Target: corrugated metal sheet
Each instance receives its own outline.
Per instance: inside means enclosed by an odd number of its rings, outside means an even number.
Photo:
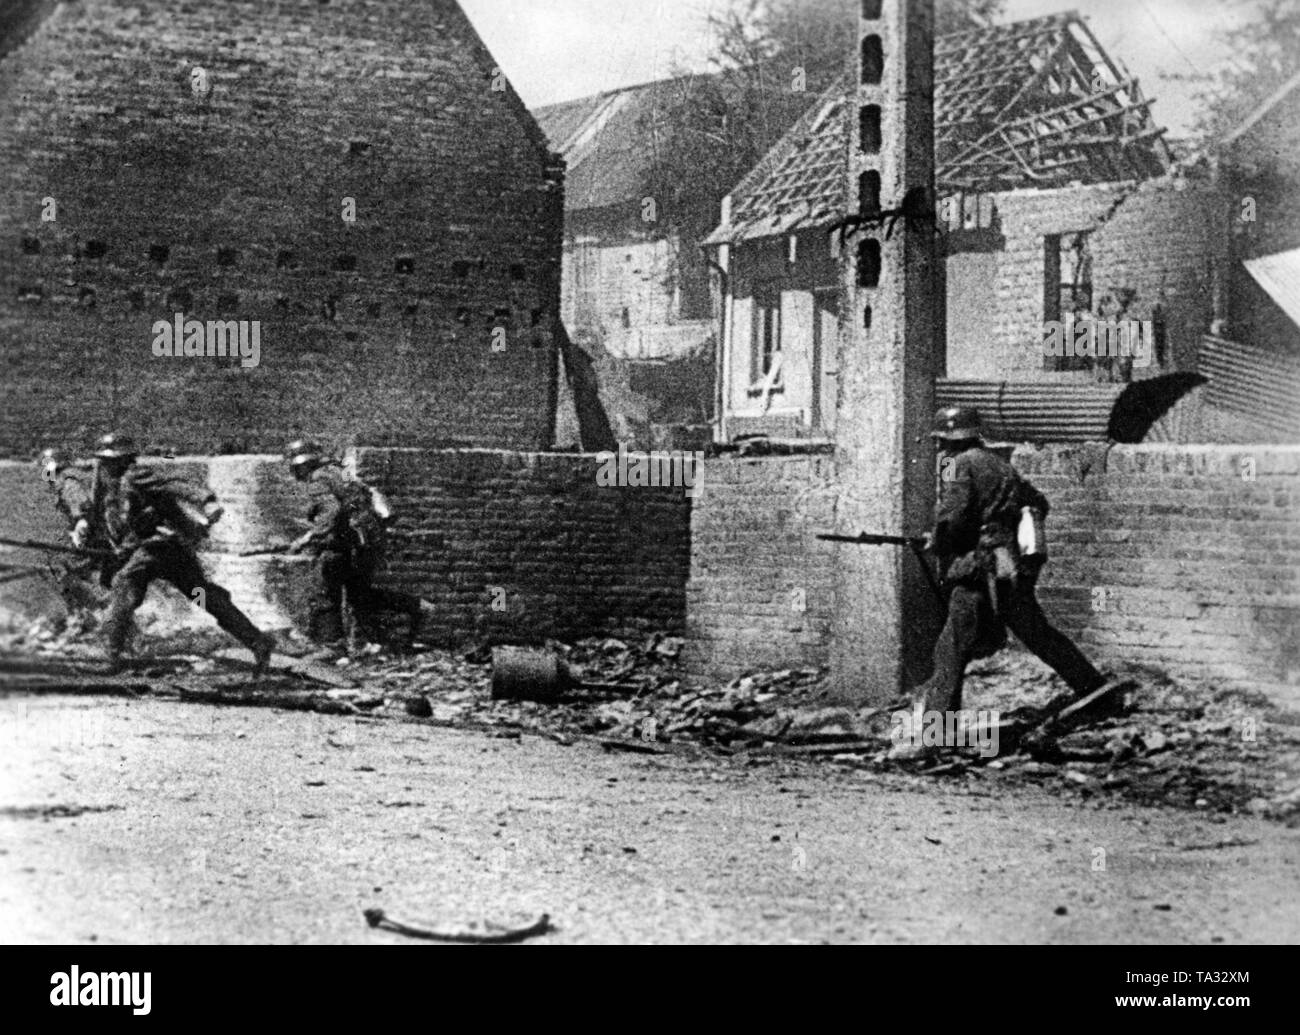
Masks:
[[[1257,426],[1300,439],[1300,360],[1277,352],[1205,335],[1202,341],[1199,358],[1200,372],[1209,379],[1207,401],[1212,405],[1238,414]]]
[[[936,384],[938,406],[973,406],[981,412],[989,439],[998,441],[1040,443],[1107,441],[1112,412],[1125,386],[1120,384],[1030,383],[955,381],[943,379]]]
[[[1248,272],[1295,323],[1300,326],[1300,248],[1268,256],[1245,261],[1244,265]]]

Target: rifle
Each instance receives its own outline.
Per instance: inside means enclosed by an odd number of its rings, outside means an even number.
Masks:
[[[36,550],[51,553],[89,558],[104,559],[113,558],[117,555],[110,550],[75,548],[29,540],[16,540],[4,538],[0,538],[0,546]]]
[[[30,579],[45,577],[49,574],[45,569],[35,568],[22,568],[0,567],[0,585],[6,585]]]
[[[844,543],[863,546],[899,546],[909,548],[916,558],[922,569],[931,588],[940,604],[942,610],[946,610],[947,604],[942,588],[931,567],[926,555],[927,540],[922,537],[911,537],[863,533],[853,536],[828,533],[823,533],[816,536],[819,541]]]
[[[822,541],[847,543],[857,545],[882,546],[902,546],[914,549],[924,550],[926,540],[921,537],[909,537],[864,533],[854,536],[826,533],[817,535],[817,539]]]

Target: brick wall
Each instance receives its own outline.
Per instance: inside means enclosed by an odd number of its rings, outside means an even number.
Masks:
[[[400,517],[389,579],[396,585],[419,593],[434,603],[435,615],[430,627],[439,640],[456,641],[471,637],[531,641],[599,634],[621,635],[658,630],[681,632],[685,619],[685,584],[689,568],[689,502],[681,488],[602,488],[596,484],[597,458],[588,455],[524,454],[482,451],[435,452],[361,450],[356,459],[361,476],[387,493]]]
[[[685,615],[685,585],[689,567],[689,502],[681,488],[602,488],[596,483],[597,456],[469,451],[359,450],[350,459],[364,478],[388,494],[397,515],[389,569],[379,581],[423,595],[435,609],[427,630],[430,638],[447,645],[479,640],[516,641],[683,630]],[[187,479],[210,486],[227,511],[204,556],[212,572],[256,622],[282,629],[302,622],[306,573],[304,560],[239,557],[297,538],[306,506],[305,490],[291,479],[283,462],[271,457],[228,457],[161,464]],[[0,462],[0,528],[7,537],[66,542],[66,533],[34,465]],[[0,585],[0,616],[17,620],[59,609],[57,596],[45,581]],[[206,626],[211,620],[161,585],[151,593],[150,610],[171,625]],[[39,562],[39,555],[4,552],[0,559],[14,564]]]
[[[331,4],[226,0],[220,10],[179,0],[61,3],[23,44],[0,60],[0,351],[7,366],[0,402],[0,456],[20,457],[48,442],[82,443],[104,425],[127,424],[164,452],[247,453],[277,449],[300,431],[343,444],[425,446],[443,443],[547,449],[553,424],[555,351],[549,327],[558,309],[563,190],[540,132],[512,90],[494,90],[494,63],[453,0],[335,0]],[[261,358],[255,370],[230,360],[156,358],[151,327],[179,311],[194,319],[261,322]],[[211,94],[197,98],[190,77],[196,65],[207,71]],[[506,328],[505,351],[493,351],[493,330]],[[343,219],[344,198],[356,199],[355,223]]]
[[[1055,508],[1047,526],[1053,559],[1043,579],[1041,597],[1050,616],[1102,664],[1128,660],[1267,693],[1279,705],[1300,709],[1300,447],[1139,446],[1110,449],[1097,446],[1018,451],[1014,461],[1050,498]],[[804,457],[750,461],[712,460],[706,465],[703,496],[692,514],[692,569],[688,595],[689,663],[697,673],[729,678],[748,670],[824,664],[828,658],[833,546],[815,541],[816,530],[834,526],[828,459]],[[791,594],[806,589],[807,613],[794,613]],[[1254,464],[1255,482],[1243,480],[1244,460]]]
[[[1129,288],[1137,293],[1128,314],[1131,319],[1150,320],[1154,305],[1163,305],[1167,328],[1169,370],[1195,370],[1201,337],[1209,330],[1214,317],[1213,266],[1227,251],[1227,203],[1219,191],[1203,179],[1158,179],[1143,184],[1126,199],[1097,231],[1093,238],[1095,300],[1112,289]]]
[[[1017,464],[1055,504],[1048,527],[1053,559],[1042,584],[1047,611],[1097,656],[1129,659],[1262,690],[1280,704],[1300,709],[1300,447],[1184,446],[1143,446],[1115,448],[1028,450],[1017,453]],[[1244,480],[1245,462],[1253,464],[1255,482]]]
[[[564,243],[561,313],[574,340],[585,346],[595,346],[622,360],[659,360],[680,358],[708,341],[714,332],[714,322],[707,308],[707,292],[704,311],[691,313],[687,304],[698,291],[699,272],[684,266],[680,242],[675,238],[646,239],[625,233],[598,238],[593,236],[567,236]]]
[[[948,377],[966,380],[1090,380],[1089,372],[1058,373],[1043,369],[1045,236],[1092,230],[1094,306],[1111,289],[1130,288],[1137,293],[1128,314],[1132,319],[1149,319],[1157,302],[1166,308],[1171,356],[1177,369],[1194,369],[1197,348],[1212,319],[1212,258],[1226,250],[1227,240],[1219,225],[1225,213],[1221,196],[1202,180],[1161,179],[1141,184],[1108,184],[1043,191],[1016,191],[995,195],[1004,243],[1000,250],[977,257],[962,254],[950,259]],[[963,264],[977,264],[978,270],[967,276]]]
[[[815,540],[815,534],[833,526],[832,460],[830,456],[798,456],[747,460],[720,458],[706,461],[702,494],[692,512],[687,662],[695,672],[728,679],[747,671],[827,664],[834,587],[833,548]]]

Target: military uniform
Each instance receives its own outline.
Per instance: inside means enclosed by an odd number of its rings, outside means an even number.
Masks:
[[[73,529],[82,521],[90,521],[93,515],[93,503],[90,479],[72,467],[62,467],[49,480],[51,492],[54,498],[55,506],[67,523],[69,530]]]
[[[418,631],[422,604],[417,596],[375,587],[372,582],[383,561],[386,537],[382,524],[369,508],[369,488],[346,473],[338,463],[321,463],[306,476],[310,503],[308,513],[311,530],[297,545],[314,556],[309,635],[318,643],[334,645],[346,639],[342,610],[344,592],[364,635],[376,639],[375,619],[382,611],[406,614],[411,622],[409,639],[413,642]]]
[[[1050,503],[1005,460],[974,440],[947,458],[930,546],[939,558],[948,598],[948,617],[935,650],[935,671],[924,689],[927,711],[960,711],[965,669],[970,661],[990,656],[1005,646],[1007,629],[1061,676],[1077,695],[1086,695],[1104,686],[1107,680],[1067,637],[1050,625],[1035,595],[1041,565],[1018,555],[1017,528],[1023,507],[1032,507],[1046,517]]]
[[[145,468],[131,466],[119,478],[106,471],[98,470],[93,495],[93,513],[120,565],[111,581],[111,601],[105,625],[110,659],[115,660],[124,647],[134,612],[143,604],[149,585],[158,578],[167,581],[194,603],[206,608],[221,628],[254,652],[261,668],[270,652],[270,642],[234,604],[228,591],[209,580],[184,533],[190,521],[183,508],[186,504],[200,510],[216,505],[214,495]]]
[[[43,456],[44,475],[56,509],[64,520],[73,542],[80,549],[107,549],[107,544],[94,528],[93,500],[90,474],[69,465],[58,450],[47,450]],[[106,590],[113,574],[111,563],[105,558],[88,557],[76,558],[69,557],[47,563],[70,614],[79,615],[85,620],[103,605],[92,585],[97,580]]]

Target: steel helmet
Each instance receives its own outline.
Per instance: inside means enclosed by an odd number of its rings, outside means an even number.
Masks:
[[[307,440],[297,440],[289,445],[285,451],[285,458],[292,468],[319,466],[323,460],[320,448],[315,444]]]
[[[57,448],[48,448],[42,451],[37,462],[43,468],[58,471],[70,465],[71,459],[65,451]]]
[[[48,482],[53,485],[62,471],[71,465],[71,458],[62,450],[55,448],[48,448],[42,451],[38,460],[38,464],[41,469],[43,478]]]
[[[98,459],[102,460],[135,459],[140,453],[135,441],[128,436],[116,433],[110,433],[103,436],[97,441],[94,456]]]
[[[936,415],[932,437],[944,441],[969,441],[981,438],[982,432],[981,416],[976,409],[965,407],[951,407],[940,410]]]

